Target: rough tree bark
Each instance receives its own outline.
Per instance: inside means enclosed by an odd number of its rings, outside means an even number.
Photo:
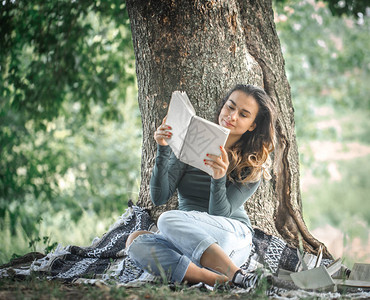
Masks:
[[[245,206],[253,225],[271,234],[281,237],[293,246],[298,247],[301,238],[305,250],[311,253],[316,253],[321,243],[309,233],[302,216],[302,207],[299,183],[299,161],[294,128],[294,118],[289,84],[284,69],[284,61],[274,22],[271,0],[238,0],[182,1],[160,0],[126,0],[130,18],[136,59],[136,69],[138,81],[138,100],[142,117],[143,139],[141,177],[141,187],[138,204],[151,210],[153,217],[157,218],[160,213],[176,206],[176,199],[161,208],[154,208],[150,200],[148,184],[156,151],[153,133],[166,113],[171,94],[175,90],[186,91],[198,114],[212,121],[217,104],[226,91],[237,83],[248,83],[263,87],[273,100],[277,108],[278,115],[277,126],[277,146],[273,155],[272,180],[262,184],[256,193]],[[325,247],[326,256],[330,256]]]

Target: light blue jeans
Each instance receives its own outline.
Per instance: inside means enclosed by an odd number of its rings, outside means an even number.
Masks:
[[[212,243],[217,243],[231,259],[235,265],[240,266],[245,262],[248,257],[251,250],[252,242],[252,232],[246,225],[237,220],[219,216],[214,216],[204,212],[172,210],[164,213],[159,217],[158,222],[159,233],[151,234],[144,234],[137,237],[130,245],[127,250],[128,255],[142,268],[155,275],[160,275],[164,272],[168,280],[175,282],[182,282],[189,265],[191,261],[200,267],[200,260],[203,253]]]

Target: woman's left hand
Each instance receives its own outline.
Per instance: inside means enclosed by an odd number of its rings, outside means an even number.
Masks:
[[[221,152],[221,156],[219,156],[211,154],[207,154],[208,159],[204,159],[204,164],[210,166],[213,170],[213,176],[211,176],[215,179],[218,179],[224,177],[227,171],[229,164],[228,156],[226,151],[223,146],[220,146]]]

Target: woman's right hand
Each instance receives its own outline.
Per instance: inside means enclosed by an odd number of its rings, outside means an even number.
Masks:
[[[169,125],[165,124],[167,117],[167,116],[163,119],[162,123],[157,129],[154,133],[154,139],[156,140],[157,144],[164,146],[167,146],[168,144],[166,140],[172,137],[172,133],[170,130],[172,129]]]

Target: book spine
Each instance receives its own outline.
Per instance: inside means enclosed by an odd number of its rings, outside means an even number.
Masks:
[[[193,120],[194,116],[195,115],[192,115],[189,123],[186,130],[186,133],[182,142],[180,151],[179,156],[179,158],[180,162],[183,158],[183,151],[185,143],[186,142],[189,131],[189,128]]]

